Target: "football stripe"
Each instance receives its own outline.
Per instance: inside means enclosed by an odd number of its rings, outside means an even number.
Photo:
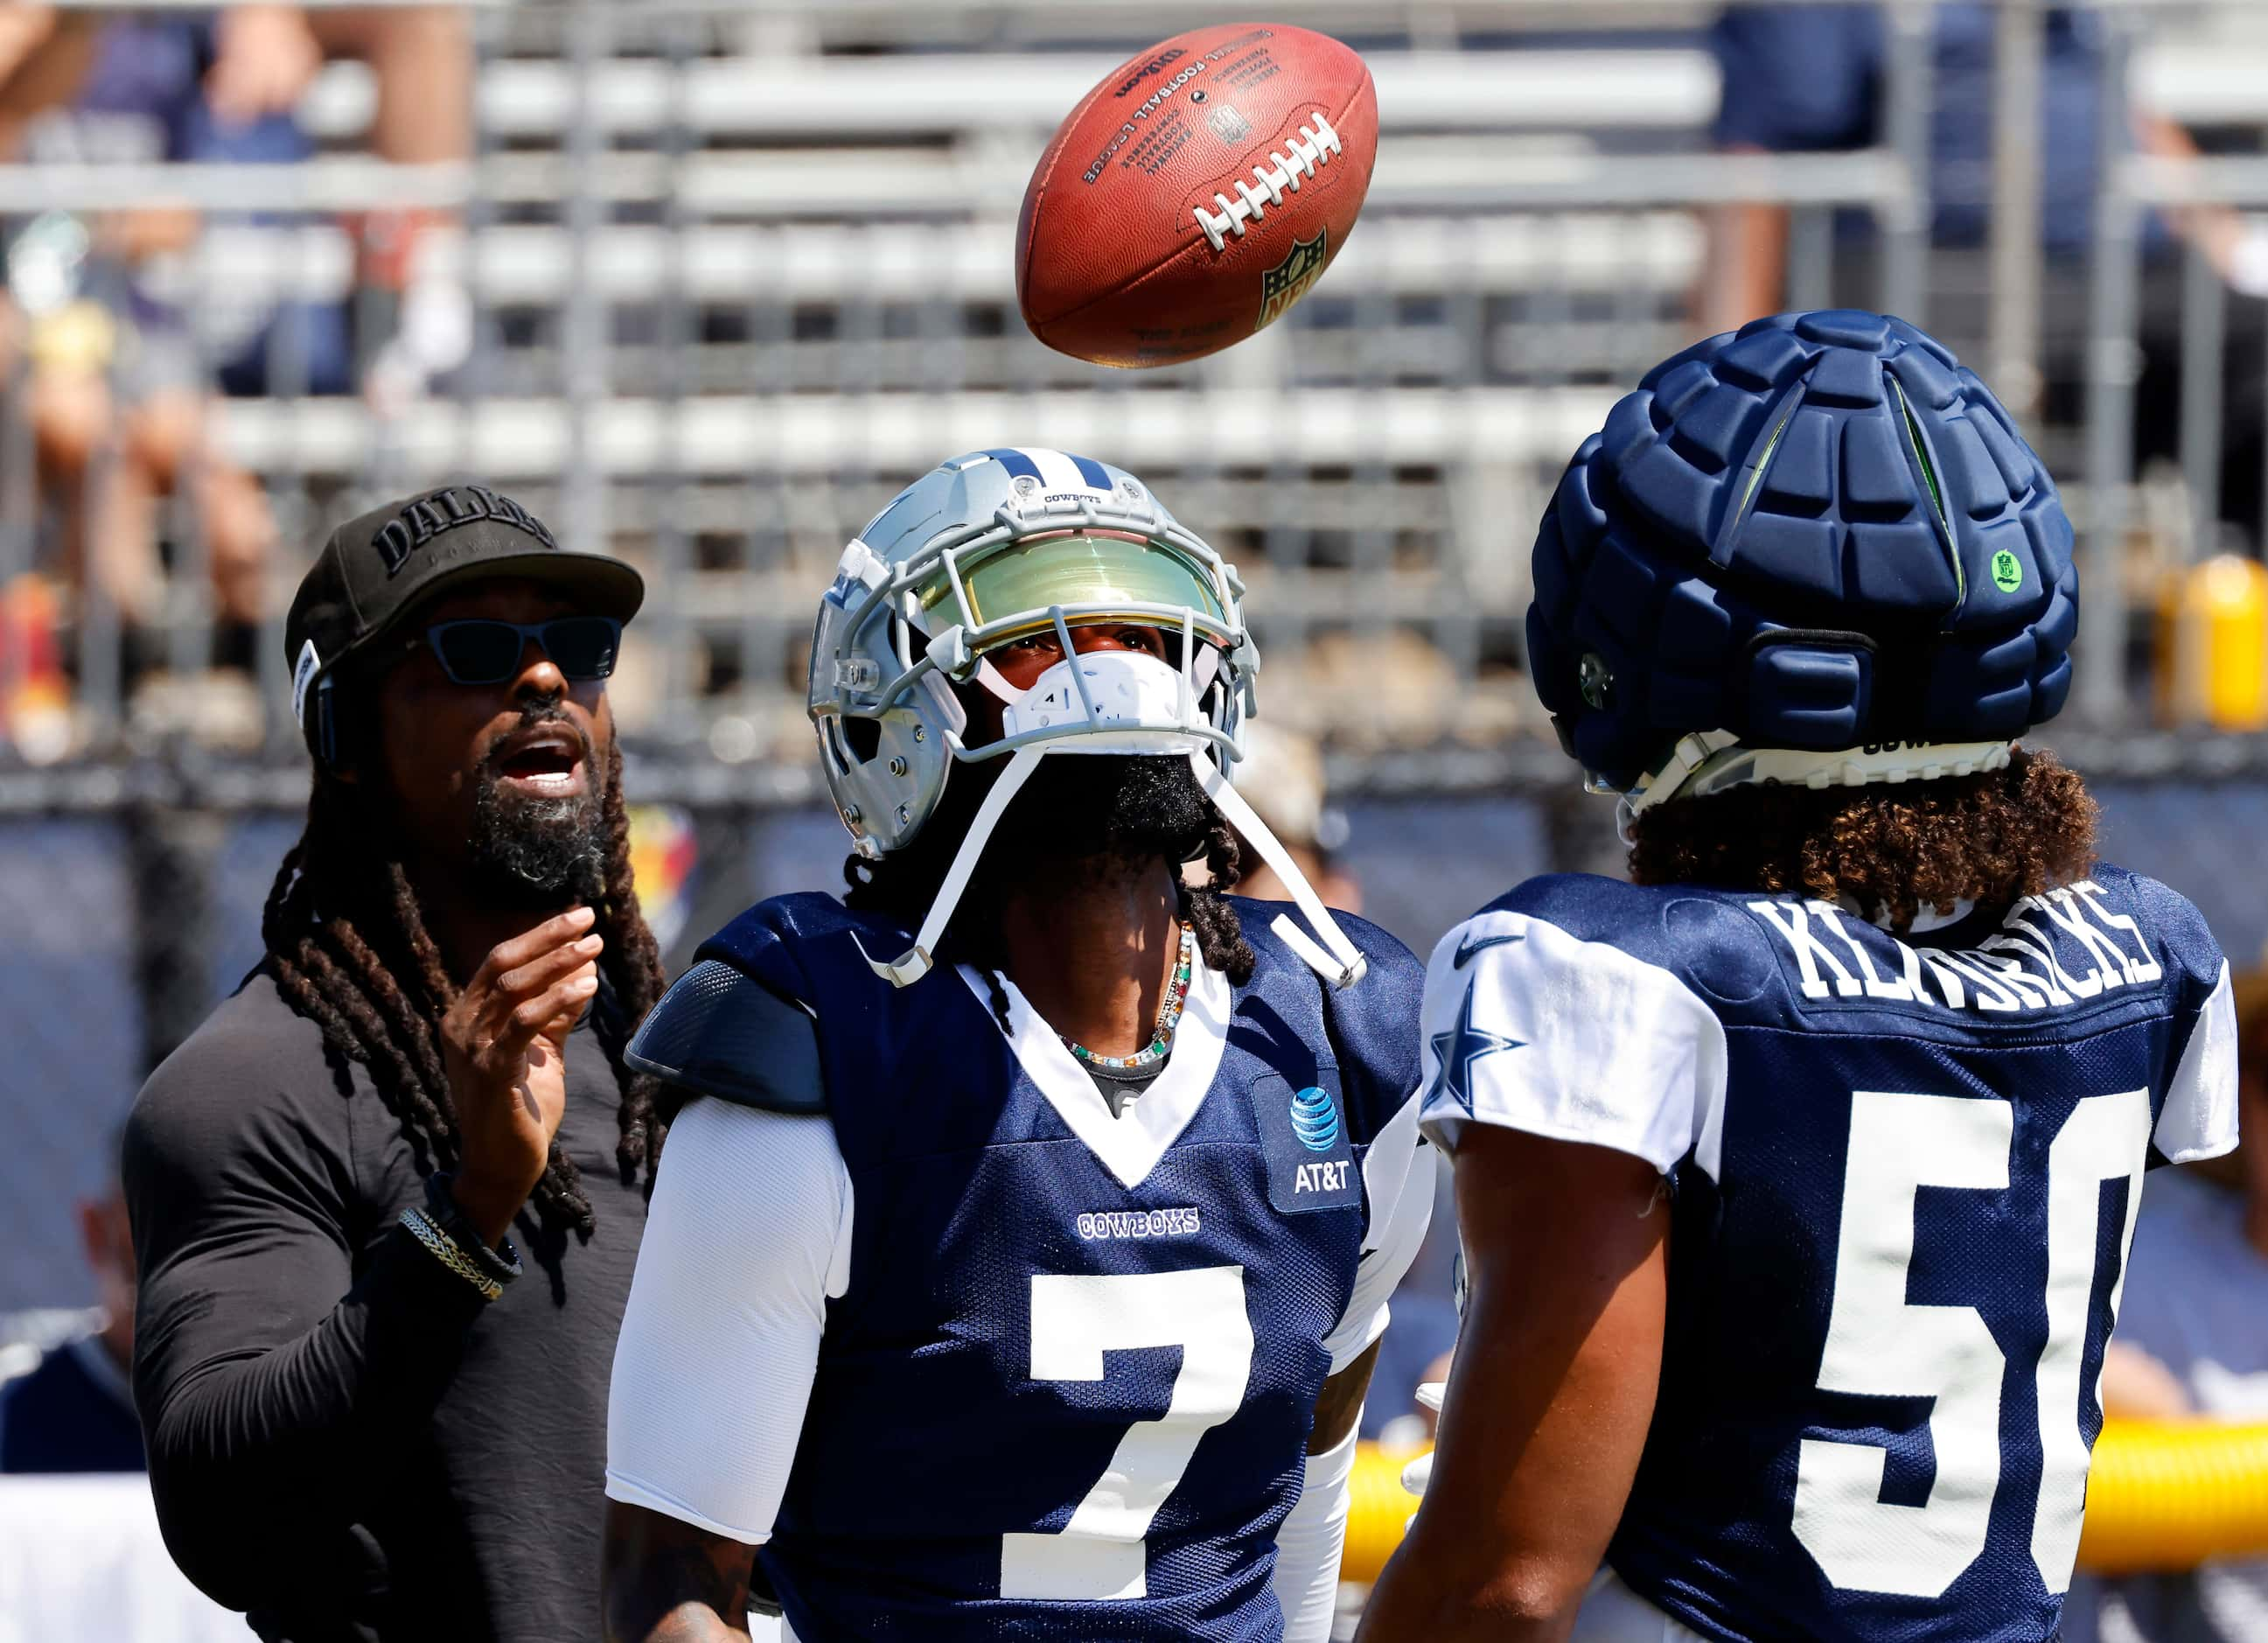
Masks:
[[[1108,491],[1112,488],[1108,475],[1101,464],[1091,459],[1073,454],[1070,458],[1089,486],[1097,490]]]

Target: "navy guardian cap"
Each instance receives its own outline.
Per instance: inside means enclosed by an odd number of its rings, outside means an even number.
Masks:
[[[1688,349],[1653,369],[1576,453],[1538,529],[1527,631],[1532,676],[1565,748],[1602,789],[1624,793],[1635,808],[1745,781],[1780,780],[1815,786],[1955,775],[2005,764],[2011,739],[2054,716],[2067,694],[2078,607],[2072,528],[2049,474],[1988,388],[1939,343],[1903,320],[1861,311],[1829,311],[1765,318]]]

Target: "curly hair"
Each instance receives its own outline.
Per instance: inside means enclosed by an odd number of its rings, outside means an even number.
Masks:
[[[931,905],[990,783],[978,779],[949,785],[939,811],[909,847],[877,862],[852,854],[844,860],[845,904],[855,910],[873,910],[915,925]],[[1204,860],[1209,880],[1195,888],[1183,881],[1170,850],[1157,854],[1174,873],[1178,917],[1195,932],[1202,961],[1239,986],[1249,979],[1257,960],[1226,895],[1242,875],[1242,850],[1232,829],[1214,807],[1199,798],[1204,818],[1200,846],[1186,858]],[[986,973],[993,1015],[1005,1034],[1009,1031],[1008,1001],[1003,980],[998,917],[1021,857],[1018,851],[989,848],[946,931],[962,957]]]
[[[2098,807],[2079,776],[2047,753],[2017,748],[2003,770],[1925,782],[1813,789],[1771,784],[1739,786],[1709,797],[1671,800],[1638,817],[1629,858],[1630,877],[1638,884],[1697,883],[1848,899],[1897,932],[1908,931],[1924,907],[1949,914],[1960,901],[1999,906],[2083,876],[2095,859]]]
[[[318,772],[303,833],[283,860],[262,912],[266,965],[292,1007],[317,1024],[329,1050],[364,1065],[415,1151],[438,1168],[458,1160],[456,1123],[438,1044],[438,1022],[457,997],[394,839],[370,821],[367,798],[329,772]],[[628,822],[619,750],[610,749],[604,763],[601,816],[606,844],[594,929],[605,943],[599,964],[622,1015],[622,1031],[600,1033],[621,1091],[616,1155],[625,1184],[644,1174],[649,1189],[666,1125],[656,1106],[656,1079],[633,1072],[622,1057],[628,1033],[659,998],[665,984],[659,948],[643,917],[631,878]],[[546,1226],[569,1226],[587,1235],[596,1222],[578,1172],[556,1143],[531,1200]]]

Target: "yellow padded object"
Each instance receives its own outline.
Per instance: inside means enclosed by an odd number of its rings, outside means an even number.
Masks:
[[[1419,1451],[1403,1448],[1386,1449],[1374,1443],[1360,1443],[1350,1480],[1350,1513],[1340,1578],[1345,1581],[1366,1582],[1373,1581],[1399,1543],[1418,1502],[1401,1487],[1402,1467]]]
[[[2106,1425],[2094,1448],[2080,1567],[2098,1573],[2185,1569],[2212,1558],[2268,1555],[2268,1424],[2113,1421]],[[1416,1503],[1400,1487],[1401,1470],[1416,1452],[1363,1444],[1351,1477],[1351,1511],[1341,1578],[1359,1583],[1373,1580],[1399,1542]]]
[[[2080,1567],[2102,1573],[2186,1568],[2213,1558],[2268,1554],[2268,1424],[2235,1425],[2199,1422],[2110,1422],[2095,1447],[2080,1559]]]

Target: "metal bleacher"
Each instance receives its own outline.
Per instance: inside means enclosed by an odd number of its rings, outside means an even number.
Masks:
[[[184,301],[351,300],[355,248],[339,214],[360,200],[459,204],[467,226],[439,254],[478,306],[480,346],[445,398],[382,412],[357,399],[269,398],[225,407],[225,447],[268,479],[295,542],[375,495],[475,472],[512,487],[581,545],[607,544],[644,565],[656,588],[622,702],[635,728],[751,758],[803,755],[799,667],[810,600],[847,536],[898,485],[952,451],[1015,441],[1090,449],[1138,468],[1248,571],[1256,625],[1279,672],[1316,680],[1387,654],[1420,658],[1458,688],[1427,699],[1354,691],[1332,726],[1344,747],[1498,738],[1530,712],[1518,674],[1528,530],[1566,455],[1637,372],[1689,338],[1684,299],[1701,264],[1700,206],[1753,196],[1796,208],[1794,290],[1824,258],[1831,211],[1859,208],[1912,232],[1910,155],[1719,156],[1707,147],[1719,82],[1697,31],[1715,8],[1695,0],[1484,0],[1454,9],[1319,0],[1300,18],[1360,44],[1378,82],[1383,140],[1363,224],[1321,289],[1271,331],[1210,362],[1139,374],[1103,372],[1051,353],[1025,333],[1013,306],[1012,228],[1028,170],[1062,112],[1130,48],[1207,18],[1195,4],[903,3],[583,4],[483,8],[476,159],[470,166],[380,173],[357,154],[376,92],[358,65],[328,68],[302,110],[327,153],[255,198],[240,174],[180,181],[213,204],[277,205],[254,225],[220,215],[173,276]],[[2156,40],[2138,77],[2176,118],[2221,119],[2258,102],[2223,33]],[[1322,689],[1273,709],[1315,720]]]
[[[1050,129],[1130,43],[1024,37],[1007,48],[788,56],[706,14],[616,13],[596,42],[562,16],[500,16],[487,26],[468,230],[449,256],[482,309],[486,342],[457,399],[386,420],[356,399],[237,401],[225,409],[232,453],[328,514],[360,494],[458,471],[482,472],[660,574],[644,628],[661,659],[649,723],[687,737],[737,721],[713,746],[798,752],[797,675],[809,600],[846,536],[896,485],[951,451],[1018,440],[1095,450],[1142,470],[1252,574],[1260,636],[1291,670],[1406,645],[1476,689],[1453,694],[1472,723],[1433,700],[1422,734],[1501,732],[1513,707],[1524,556],[1509,550],[1566,453],[1598,422],[1618,382],[1676,344],[1701,235],[1678,198],[1709,188],[1718,164],[1698,141],[1717,97],[1713,66],[1694,49],[1645,44],[1460,52],[1403,35],[1369,49],[1386,136],[1364,223],[1321,292],[1277,329],[1213,362],[1134,376],[1097,371],[1042,348],[1016,318],[1011,245],[1025,179]],[[216,226],[179,276],[184,293],[345,298],[355,259],[344,228],[313,219],[293,227]],[[367,74],[347,64],[326,71],[303,116],[336,156],[352,151],[373,106]],[[1388,743],[1422,732],[1390,696],[1350,737]],[[1818,168],[1812,186],[1831,198],[1883,186],[1866,163]],[[1609,163],[1617,146],[1663,157],[1650,181]]]

